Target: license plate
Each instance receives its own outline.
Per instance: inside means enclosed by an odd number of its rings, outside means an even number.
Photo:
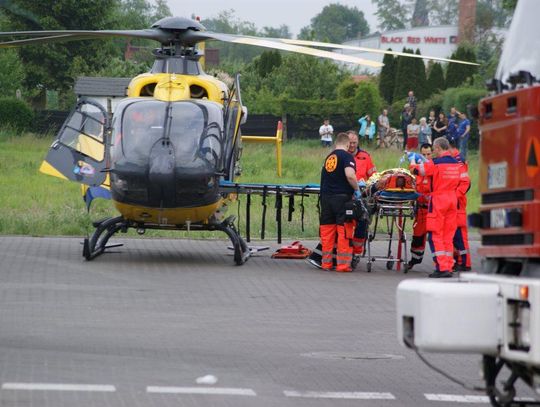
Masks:
[[[505,188],[507,185],[507,162],[502,162],[500,163],[488,164],[488,189]]]
[[[504,209],[492,209],[490,212],[490,228],[503,228],[507,226],[507,211]]]

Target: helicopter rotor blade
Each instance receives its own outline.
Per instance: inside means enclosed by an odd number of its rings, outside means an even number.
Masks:
[[[146,39],[159,41],[163,44],[174,40],[173,35],[169,32],[159,29],[147,29],[143,30],[102,30],[98,31],[84,30],[67,30],[43,31],[0,32],[0,38],[29,37],[39,37],[33,38],[17,39],[0,43],[0,48],[5,48],[54,42],[62,42],[93,39],[104,39],[112,37],[122,37]]]
[[[396,51],[391,51],[374,48],[361,47],[330,43],[313,41],[286,39],[272,39],[274,40],[294,45],[322,47],[349,50],[360,51],[372,53],[387,54],[398,56],[403,56],[437,61],[479,66],[480,64],[468,61],[456,60],[445,58],[414,54]]]
[[[381,68],[384,64],[379,62],[338,53],[320,50],[293,44],[290,44],[272,39],[248,36],[215,33],[214,32],[189,32],[188,39],[195,42],[202,41],[206,39],[212,39],[230,43],[249,45],[294,52],[346,62],[377,68]]]

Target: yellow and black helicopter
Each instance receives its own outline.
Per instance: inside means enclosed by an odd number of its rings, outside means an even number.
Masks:
[[[235,227],[233,215],[224,219],[223,208],[232,193],[241,193],[276,194],[276,200],[281,202],[282,197],[318,193],[318,186],[302,186],[234,183],[241,149],[240,127],[247,116],[247,109],[242,105],[238,74],[231,89],[213,76],[205,74],[199,61],[202,55],[196,44],[209,40],[251,45],[300,53],[379,68],[380,63],[348,55],[311,48],[305,45],[344,49],[339,44],[317,43],[297,40],[264,38],[208,32],[198,21],[179,17],[166,17],[145,30],[43,31],[3,32],[0,36],[11,40],[0,43],[0,48],[46,43],[118,37],[149,39],[157,41],[162,45],[154,51],[155,60],[151,71],[137,76],[130,82],[126,97],[115,108],[111,118],[104,107],[92,100],[80,100],[61,128],[40,169],[44,173],[84,184],[86,197],[110,195],[120,215],[94,222],[95,232],[84,241],[83,256],[89,261],[110,248],[108,241],[116,233],[133,227],[141,233],[148,229],[183,230],[218,230],[227,233],[233,245],[235,263],[239,265],[246,261],[250,253],[248,246]],[[389,52],[363,48],[345,47],[362,51]],[[453,62],[445,58],[420,57]],[[391,52],[398,55],[421,57],[416,55]]]

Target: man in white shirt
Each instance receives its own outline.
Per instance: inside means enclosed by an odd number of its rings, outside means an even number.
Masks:
[[[329,119],[325,119],[323,125],[320,127],[319,132],[321,138],[321,142],[323,147],[330,147],[332,146],[332,142],[333,128],[329,123]]]

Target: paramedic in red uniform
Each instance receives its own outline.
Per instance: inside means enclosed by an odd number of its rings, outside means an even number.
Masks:
[[[433,149],[434,159],[425,163],[417,164],[411,164],[410,168],[415,175],[432,176],[432,189],[426,222],[426,229],[428,233],[428,239],[435,265],[435,271],[428,277],[435,278],[442,278],[451,277],[454,263],[453,254],[453,238],[456,230],[457,220],[457,207],[458,197],[462,192],[468,176],[465,172],[463,165],[451,156],[449,142],[443,138],[439,138],[434,141]]]
[[[359,144],[358,135],[353,131],[351,130],[347,132],[349,139],[349,145],[348,152],[354,157],[356,166],[356,181],[365,183],[373,174],[377,172],[376,168],[369,153],[358,146]],[[358,256],[363,253],[364,245],[367,234],[367,220],[362,220],[357,222],[355,227],[354,236],[352,240],[353,250],[353,254]]]
[[[420,195],[417,201],[417,210],[413,227],[413,235],[411,243],[411,259],[408,264],[410,270],[413,266],[422,262],[426,243],[426,222],[431,189],[431,178],[426,176],[416,175],[416,192]],[[426,143],[421,146],[420,151],[423,157],[428,161],[432,159],[432,146]]]
[[[345,204],[353,199],[353,194],[356,199],[360,199],[360,193],[356,178],[356,169],[354,157],[347,151],[349,146],[349,136],[345,133],[339,133],[336,138],[335,149],[326,158],[321,172],[320,195],[321,206],[320,225],[320,233],[322,248],[322,268],[328,270],[332,269],[333,263],[332,257],[337,234],[336,271],[343,272],[350,272],[353,253],[350,241],[353,231],[353,224],[345,221]]]
[[[467,226],[467,211],[466,213],[467,199],[466,194],[470,188],[470,179],[467,175],[466,179],[468,182],[461,187],[465,190],[458,195],[457,226],[453,241],[454,245],[454,258],[455,260],[454,271],[471,271],[471,260]],[[460,151],[456,148],[455,141],[451,140],[450,143],[450,150],[453,157],[464,166],[464,171],[468,176],[468,165]]]

